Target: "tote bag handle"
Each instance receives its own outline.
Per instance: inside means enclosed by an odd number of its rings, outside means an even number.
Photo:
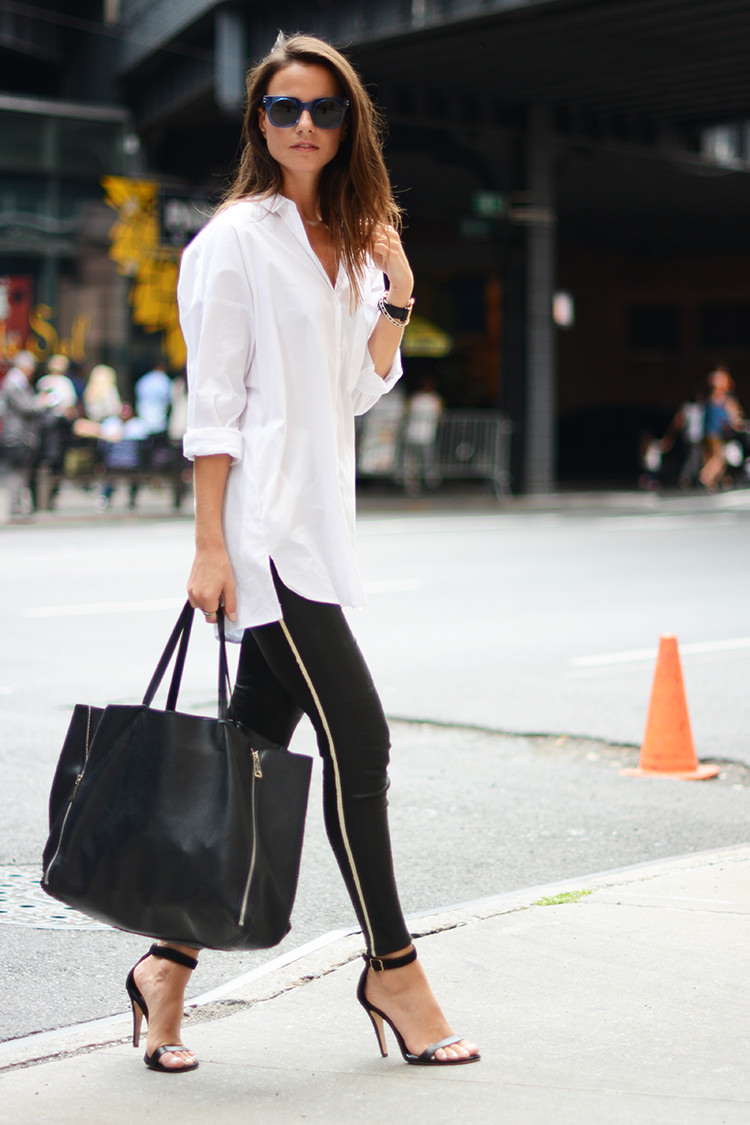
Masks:
[[[176,648],[177,652],[165,709],[169,711],[175,711],[194,617],[194,609],[187,600],[168,640],[142,701],[145,706],[151,705]],[[227,690],[230,686],[226,646],[224,612],[220,607],[217,616],[220,649],[219,653],[218,716],[221,721],[227,719]]]

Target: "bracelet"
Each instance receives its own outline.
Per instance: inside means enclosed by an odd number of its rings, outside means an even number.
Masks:
[[[386,303],[386,293],[378,300],[378,307],[380,312],[387,321],[396,327],[403,329],[409,324],[415,300],[412,296],[405,307],[399,307]]]

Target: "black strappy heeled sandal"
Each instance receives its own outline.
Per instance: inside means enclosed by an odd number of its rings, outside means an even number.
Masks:
[[[133,1046],[138,1048],[143,1017],[148,1022],[148,1008],[145,999],[136,984],[134,976],[135,968],[150,956],[165,959],[181,965],[192,970],[196,968],[198,960],[168,946],[161,946],[154,944],[130,971],[126,980],[126,989],[132,1006],[133,1018]],[[166,1067],[159,1060],[164,1053],[183,1053],[189,1050],[183,1045],[165,1045],[158,1046],[150,1056],[147,1051],[144,1055],[144,1062],[150,1069],[164,1073],[181,1073],[197,1069],[199,1064],[197,1060],[180,1067]]]
[[[388,1024],[395,1037],[404,1060],[410,1065],[431,1065],[436,1066],[466,1064],[479,1061],[481,1057],[479,1053],[463,1058],[438,1059],[434,1056],[439,1049],[454,1045],[463,1039],[458,1035],[451,1035],[429,1046],[419,1055],[413,1054],[407,1050],[403,1037],[388,1016],[369,1002],[365,995],[365,984],[369,969],[378,972],[403,967],[414,962],[417,958],[417,950],[413,947],[410,952],[400,957],[384,959],[363,955],[366,966],[360,978],[357,989],[357,999],[368,1014],[375,1030],[382,1057],[387,1057],[388,1052],[385,1037],[384,1022]]]

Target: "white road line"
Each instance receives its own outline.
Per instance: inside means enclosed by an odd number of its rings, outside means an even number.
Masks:
[[[149,612],[167,609],[180,609],[184,604],[184,598],[170,598],[139,600],[124,602],[107,602],[28,607],[21,611],[21,616],[25,618],[40,619]],[[420,588],[421,583],[414,579],[384,579],[367,583],[365,587],[367,593],[375,595],[413,591]]]
[[[185,598],[166,598],[124,602],[109,602],[59,605],[53,606],[29,607],[21,611],[21,616],[27,618],[45,618],[116,614],[140,612],[150,612],[156,610],[181,608],[184,604]]]
[[[656,647],[634,650],[616,653],[602,654],[573,658],[567,663],[574,668],[592,668],[655,660],[658,651]],[[750,637],[745,637],[718,641],[689,643],[679,645],[679,651],[682,656],[686,656],[718,653],[750,649]]]

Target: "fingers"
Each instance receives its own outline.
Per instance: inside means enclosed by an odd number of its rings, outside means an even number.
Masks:
[[[236,593],[234,583],[232,583],[230,587],[225,590],[223,596],[223,605],[225,614],[228,619],[232,621],[236,620],[237,616]]]
[[[216,623],[218,607],[223,607],[226,617],[232,621],[236,620],[236,590],[233,572],[225,549],[219,550],[197,551],[187,586],[188,597],[192,606],[202,612],[207,622],[211,624]]]
[[[411,294],[413,283],[413,275],[398,231],[392,226],[381,224],[377,229],[373,249],[373,256],[375,263],[387,276],[391,287],[400,290],[408,290],[407,297]]]
[[[200,587],[192,583],[188,587],[188,599],[193,607],[202,613],[207,623],[214,624],[217,620],[220,606],[229,620],[236,621],[236,596],[233,583],[223,589],[216,583],[207,583]]]

